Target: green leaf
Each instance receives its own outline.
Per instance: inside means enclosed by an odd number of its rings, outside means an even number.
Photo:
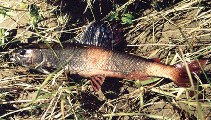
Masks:
[[[123,17],[121,18],[122,24],[132,24],[132,22],[133,16],[131,14],[127,13],[128,14],[123,14]]]
[[[119,19],[118,16],[119,14],[117,12],[113,13],[110,17],[109,15],[109,21],[118,20]]]
[[[33,25],[36,25],[42,18],[42,14],[41,16],[40,9],[35,5],[33,4],[29,6],[29,8],[30,20]]]
[[[20,8],[23,9],[27,9],[28,8],[28,4],[23,2],[20,3]]]
[[[7,38],[5,38],[9,35],[9,31],[8,33],[5,29],[1,28],[0,31],[0,45],[5,44],[6,41],[7,43]]]
[[[127,19],[132,19],[133,17],[131,14],[127,13],[125,14],[123,14],[123,16],[129,18]]]
[[[0,7],[0,15],[3,17],[9,16],[8,11],[9,13],[9,10],[2,7]]]
[[[135,83],[138,87],[150,84],[160,80],[162,78],[149,78],[149,80],[143,80],[145,81],[140,80],[139,82],[139,80],[135,81]]]

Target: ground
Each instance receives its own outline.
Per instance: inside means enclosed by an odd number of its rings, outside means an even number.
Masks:
[[[210,101],[211,95],[210,88],[211,72],[211,65],[209,62],[203,69],[202,75],[196,77],[199,81],[195,88],[189,88],[179,87],[167,79],[154,78],[150,79],[145,82],[135,81],[131,81],[124,79],[107,78],[100,91],[96,92],[92,89],[90,81],[86,79],[69,78],[61,72],[56,72],[47,75],[31,71],[26,67],[17,65],[7,59],[7,54],[12,52],[17,46],[18,41],[24,43],[44,41],[47,42],[61,42],[72,39],[84,30],[89,23],[95,20],[108,21],[112,24],[120,24],[119,28],[123,34],[122,40],[127,40],[127,47],[120,47],[124,52],[147,58],[159,58],[163,64],[169,65],[173,65],[179,62],[200,59],[211,59],[211,36],[210,32],[211,20],[211,8],[209,0],[200,1],[196,0],[189,1],[175,0],[171,1],[153,0],[128,0],[102,0],[98,1],[90,0],[69,0],[68,2],[63,0],[47,0],[25,1],[13,0],[12,2],[8,0],[0,0],[0,41],[1,48],[0,81],[0,118],[7,119],[115,119],[207,119],[211,119],[211,113]]]

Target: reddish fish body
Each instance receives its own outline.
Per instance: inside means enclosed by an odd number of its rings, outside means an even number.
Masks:
[[[85,77],[92,78],[96,76],[107,77],[124,78],[132,80],[145,80],[150,77],[158,77],[167,78],[180,85],[186,86],[190,83],[184,66],[169,66],[158,63],[151,60],[147,59],[137,56],[124,53],[115,52],[110,50],[106,50],[101,48],[92,47],[70,46],[66,46],[63,48],[56,46],[51,49],[22,49],[17,52],[13,54],[16,62],[22,65],[25,65],[37,68],[38,67],[44,67],[57,68],[61,66],[65,66],[65,68],[72,74],[78,74]],[[194,65],[194,69],[190,68],[191,72],[196,72],[200,71],[199,63],[202,67],[209,61],[205,60],[202,60],[198,62],[195,61],[190,63],[191,65],[190,67]],[[99,89],[99,85],[98,87],[94,89]]]

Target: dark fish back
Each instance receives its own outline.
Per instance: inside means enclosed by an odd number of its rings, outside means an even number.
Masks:
[[[148,66],[149,62],[154,62],[151,60],[142,58],[138,56],[123,53],[117,52],[112,51],[94,47],[90,47],[72,46],[68,46],[70,47],[60,48],[54,47],[54,53],[51,49],[46,49],[46,51],[42,51],[44,52],[47,59],[52,65],[55,68],[59,67],[59,65],[65,66],[66,64],[68,65],[70,70],[73,71],[88,71],[92,69],[104,70],[107,71],[120,72],[129,73],[133,71],[145,71],[145,70]],[[96,54],[100,56],[98,56],[94,55]]]
[[[79,48],[73,46],[69,46],[69,48],[65,48],[63,49],[61,48],[57,49],[59,48],[51,49],[43,49],[42,51],[47,60],[48,63],[52,63],[51,64],[50,66],[54,68],[57,68],[61,66],[63,67],[67,65],[73,70],[71,71],[77,71],[81,69],[82,70],[85,65],[84,60],[80,57],[84,55],[85,55],[86,50],[82,48],[81,49],[77,49]]]

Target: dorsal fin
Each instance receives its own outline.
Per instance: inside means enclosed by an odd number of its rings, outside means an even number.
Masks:
[[[91,22],[87,27],[85,31],[82,32],[82,33],[75,37],[75,43],[77,43],[85,45],[90,45],[104,48],[109,49],[113,49],[122,39],[121,40],[122,36],[121,33],[118,29],[117,27],[116,29],[117,25],[111,25],[111,24],[107,22],[95,21],[96,22]]]

